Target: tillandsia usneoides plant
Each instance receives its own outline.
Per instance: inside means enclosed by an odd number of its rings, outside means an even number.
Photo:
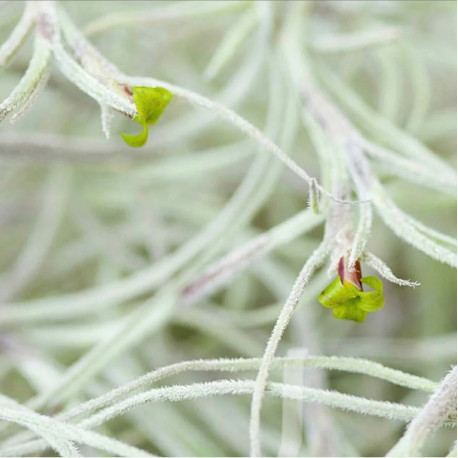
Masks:
[[[102,2],[6,1],[0,2],[0,162],[0,227],[0,455],[5,456],[154,456],[457,456],[452,429],[456,427],[455,296],[456,239],[449,234],[455,231],[456,52],[451,43],[457,26],[455,2],[344,2],[198,1]]]

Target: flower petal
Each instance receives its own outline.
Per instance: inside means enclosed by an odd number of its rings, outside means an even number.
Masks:
[[[121,135],[124,140],[126,144],[132,147],[139,147],[143,146],[146,142],[148,138],[148,129],[146,125],[147,124],[143,124],[143,129],[141,133],[132,135],[128,134],[121,133]]]
[[[362,291],[350,281],[346,280],[342,283],[339,276],[327,287],[323,290],[319,296],[319,302],[324,306],[333,310],[333,314],[335,318],[364,322],[368,311],[371,312],[378,310],[383,307],[384,303],[383,290],[383,283],[376,277],[368,276],[361,279],[362,283],[374,289],[375,290],[366,292]]]
[[[363,310],[359,307],[359,302],[360,302],[359,298],[357,299],[353,299],[346,302],[346,304],[336,308],[333,311],[333,315],[335,318],[355,321],[360,322],[364,322],[367,314],[367,312]]]
[[[371,287],[376,291],[365,292],[361,292],[360,295],[361,301],[359,305],[361,309],[369,312],[376,311],[380,309],[384,306],[383,285],[382,281],[378,278],[373,276],[368,276],[361,279],[362,283]]]
[[[318,298],[319,302],[324,306],[332,309],[340,306],[350,299],[358,297],[359,290],[352,284],[348,282],[344,284],[341,283],[340,278],[336,278],[331,284],[322,291]]]
[[[135,119],[137,122],[144,123],[148,125],[152,125],[156,123],[173,97],[172,93],[163,87],[154,87],[156,88],[138,86],[133,88],[133,96],[135,104],[136,105],[138,114]]]

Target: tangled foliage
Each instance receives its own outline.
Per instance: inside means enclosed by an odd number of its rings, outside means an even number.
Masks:
[[[451,2],[274,2],[262,1],[162,2],[10,2],[0,4],[0,163],[0,255],[0,455],[17,456],[55,453],[62,456],[149,456],[153,454],[172,456],[382,456],[457,455],[452,436],[456,418],[455,323],[455,225],[456,53],[450,42],[456,31],[456,4]],[[139,135],[120,134],[131,128],[132,119],[143,127]],[[336,320],[319,303],[333,310]]]

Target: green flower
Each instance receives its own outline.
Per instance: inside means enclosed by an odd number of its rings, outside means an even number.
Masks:
[[[384,304],[383,288],[383,284],[379,278],[372,276],[368,276],[360,279],[361,285],[361,289],[349,280],[344,279],[343,282],[339,276],[326,288],[320,294],[318,300],[325,307],[332,309],[334,318],[364,322],[367,312],[373,312],[382,308]],[[367,292],[362,291],[362,283],[374,289]]]
[[[148,138],[148,127],[156,123],[173,97],[172,93],[163,87],[157,87],[153,88],[149,87],[133,87],[133,97],[138,113],[134,120],[143,126],[143,129],[141,133],[133,135],[125,134],[121,134],[126,144],[132,147],[140,147],[144,145]]]

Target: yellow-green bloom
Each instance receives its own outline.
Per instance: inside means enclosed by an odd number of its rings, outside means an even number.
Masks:
[[[133,97],[137,110],[137,116],[133,119],[144,127],[141,133],[133,135],[125,134],[121,134],[127,145],[134,147],[140,147],[144,145],[148,138],[148,126],[155,124],[160,117],[171,100],[173,96],[171,92],[162,87],[157,87],[153,88],[149,87],[133,87]]]
[[[354,271],[358,273],[353,281],[348,279],[349,275],[345,274],[344,261],[339,262],[339,276],[327,287],[320,294],[318,300],[325,307],[332,309],[334,318],[364,322],[367,312],[373,312],[382,308],[384,304],[383,288],[383,284],[379,278],[372,276],[360,277],[359,262]],[[363,291],[363,284],[373,288],[373,291]]]

